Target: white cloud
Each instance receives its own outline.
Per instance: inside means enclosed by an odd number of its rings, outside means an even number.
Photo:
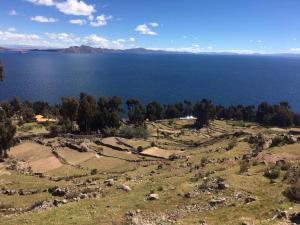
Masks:
[[[10,27],[12,28],[8,28],[7,31],[12,32],[16,32],[16,28]]]
[[[90,5],[86,3],[82,0],[26,0],[36,5],[53,6],[54,6],[61,12],[68,15],[85,16],[91,16],[96,10],[94,5]]]
[[[84,39],[84,43],[90,45],[88,46],[99,47],[103,47],[107,48],[109,45],[109,40],[108,40],[105,38],[98,36],[94,34],[92,34],[90,35],[85,37]]]
[[[83,41],[83,43],[93,47],[107,48],[116,49],[123,49],[124,47],[124,43],[127,41],[123,39],[119,39],[117,40],[111,41],[103,37],[99,36],[95,35],[97,34],[92,34],[90,35],[85,37]]]
[[[214,48],[212,46],[208,46],[207,48],[208,50],[212,50]]]
[[[17,16],[17,13],[13,8],[9,13],[10,16]]]
[[[297,41],[297,38],[293,38],[293,41]]]
[[[68,15],[85,16],[91,16],[95,11],[96,13],[95,6],[93,5],[89,5],[84,2],[85,1],[77,0],[65,0],[67,1],[59,2],[55,3],[56,8],[61,12]]]
[[[263,43],[263,41],[262,40],[258,40],[255,42],[259,43]]]
[[[49,17],[49,18],[42,16],[34,16],[36,17],[31,17],[31,20],[36,22],[45,23],[53,23],[58,21],[57,19]]]
[[[56,41],[67,43],[73,44],[79,42],[80,40],[80,38],[73,35],[74,34],[62,33],[45,33],[46,36],[50,39]]]
[[[290,51],[295,52],[299,52],[300,54],[300,48],[291,48]]]
[[[111,44],[110,48],[117,49],[124,49],[124,47],[123,42],[119,42],[117,39],[116,41],[112,41]]]
[[[50,6],[56,5],[55,4],[53,0],[27,0],[27,1],[37,5],[41,5]]]
[[[130,42],[135,42],[135,38],[131,37],[129,39]]]
[[[86,24],[87,23],[86,20],[82,19],[75,19],[68,21],[72,24],[79,25],[81,26]]]
[[[152,22],[148,24],[152,27],[158,27],[159,25],[159,24],[155,22]]]
[[[107,23],[107,21],[112,19],[113,18],[110,14],[110,16],[103,15],[103,14],[101,15],[96,17],[95,20],[95,21],[90,22],[90,24],[92,27],[96,27],[105,26]]]
[[[118,39],[117,42],[124,43],[127,41],[124,39]]]
[[[21,43],[22,42],[30,42],[35,41],[40,39],[40,37],[38,35],[34,34],[27,34],[19,33],[8,31],[1,31],[0,29],[0,40],[3,41],[8,41]]]
[[[142,25],[138,25],[135,30],[136,31],[140,33],[140,34],[147,35],[157,35],[157,33],[151,30],[151,28],[146,24],[140,24]]]

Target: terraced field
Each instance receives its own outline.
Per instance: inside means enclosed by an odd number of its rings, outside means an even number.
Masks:
[[[240,124],[234,121],[215,121],[208,127],[195,131],[191,126],[194,121],[184,120],[171,120],[147,123],[147,128],[150,134],[148,139],[128,139],[117,137],[69,137],[43,138],[35,137],[24,140],[9,151],[10,157],[7,161],[0,163],[0,224],[138,224],[214,224],[219,225],[230,224],[298,224],[300,205],[288,198],[282,193],[292,185],[292,173],[299,167],[300,151],[300,144],[298,135],[291,135],[288,130],[261,127],[256,124]],[[266,171],[273,170],[273,166],[280,163],[286,163],[279,168],[278,176],[271,179],[266,175]],[[264,140],[262,145],[260,139]]]

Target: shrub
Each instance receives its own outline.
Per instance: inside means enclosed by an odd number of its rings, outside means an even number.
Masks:
[[[148,137],[148,133],[146,129],[143,127],[139,126],[135,127],[129,126],[124,126],[120,129],[119,134],[121,136],[127,138],[142,138],[146,139]]]
[[[103,129],[103,134],[106,136],[115,136],[116,132],[117,132],[116,128],[110,128],[108,127]]]
[[[228,151],[232,149],[237,146],[237,140],[235,139],[233,139],[228,145],[226,149]]]
[[[273,166],[268,168],[267,168],[265,172],[264,171],[264,176],[270,179],[275,179],[279,177],[280,175],[280,167],[278,166]]]
[[[284,140],[282,136],[276,136],[276,137],[272,139],[272,143],[271,143],[270,147],[274,147],[281,146],[282,145]]]
[[[240,167],[239,173],[241,174],[247,172],[248,172],[249,166],[250,168],[250,163],[248,161],[244,160],[242,162],[241,160]]]
[[[206,163],[207,165],[208,159],[206,157],[202,157],[201,160],[201,167],[205,167]]]
[[[137,150],[139,153],[143,151],[143,147],[142,146],[138,146],[137,149]]]
[[[91,175],[96,175],[98,172],[98,170],[96,169],[92,169],[91,171]]]
[[[280,167],[281,170],[286,171],[290,169],[292,165],[291,164],[291,163],[284,160],[280,160],[276,162],[276,164],[279,168]]]
[[[293,201],[300,201],[300,180],[299,180],[294,184],[293,184],[284,191],[284,195],[288,198]]]

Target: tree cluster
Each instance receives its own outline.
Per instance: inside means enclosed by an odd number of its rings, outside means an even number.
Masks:
[[[11,119],[7,117],[7,116],[4,110],[0,108],[0,158],[5,158],[7,155],[7,151],[13,144],[13,138],[15,134],[16,130],[16,128],[12,123]]]
[[[287,127],[300,125],[300,119],[299,115],[291,111],[291,108],[288,102],[281,102],[278,104],[271,105],[264,101],[256,107],[251,105],[240,105],[232,106],[214,105],[211,100],[206,99],[193,103],[187,100],[173,104],[162,104],[157,101],[153,101],[144,106],[139,100],[133,99],[128,99],[125,103],[127,111],[128,122],[137,126],[143,126],[146,119],[152,121],[192,116],[196,117],[195,128],[199,129],[208,125],[211,120],[215,119],[234,120],[250,122],[257,122],[263,125],[270,126]],[[108,128],[112,128],[116,129],[120,127],[122,113],[126,110],[123,110],[121,98],[117,96],[111,97],[101,97],[97,100],[95,97],[85,93],[81,93],[79,99],[72,97],[63,97],[60,104],[52,106],[45,102],[40,101],[31,103],[27,101],[23,102],[14,97],[10,102],[4,102],[0,105],[8,117],[15,117],[22,121],[27,122],[32,120],[34,115],[41,114],[45,116],[55,117],[60,119],[60,124],[64,127],[63,131],[73,131],[77,123],[80,131],[86,133],[102,131]]]

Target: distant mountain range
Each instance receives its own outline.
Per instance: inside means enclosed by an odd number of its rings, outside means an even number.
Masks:
[[[72,46],[68,48],[62,49],[40,49],[42,50],[36,49],[31,50],[34,51],[48,51],[53,52],[53,51],[65,53],[80,54],[89,54],[108,53],[125,53],[144,54],[153,54],[166,53],[171,54],[169,53],[174,53],[176,52],[172,52],[160,50],[153,50],[142,48],[122,49],[116,49],[100,48],[96,48],[84,45],[80,45],[82,46]]]
[[[157,50],[142,48],[120,49],[97,48],[92,47],[84,45],[78,46],[73,46],[66,48],[55,48],[37,47],[29,46],[14,45],[10,46],[0,47],[0,52],[7,51],[13,51],[22,53],[31,52],[57,52],[69,54],[89,54],[112,53],[121,53],[144,54],[191,54],[214,55],[244,55],[239,53],[229,52],[203,52],[195,53],[184,51],[175,51]],[[269,54],[265,54],[255,53],[249,55],[266,55],[289,56],[293,56],[297,57],[300,55],[296,53],[285,53]]]

